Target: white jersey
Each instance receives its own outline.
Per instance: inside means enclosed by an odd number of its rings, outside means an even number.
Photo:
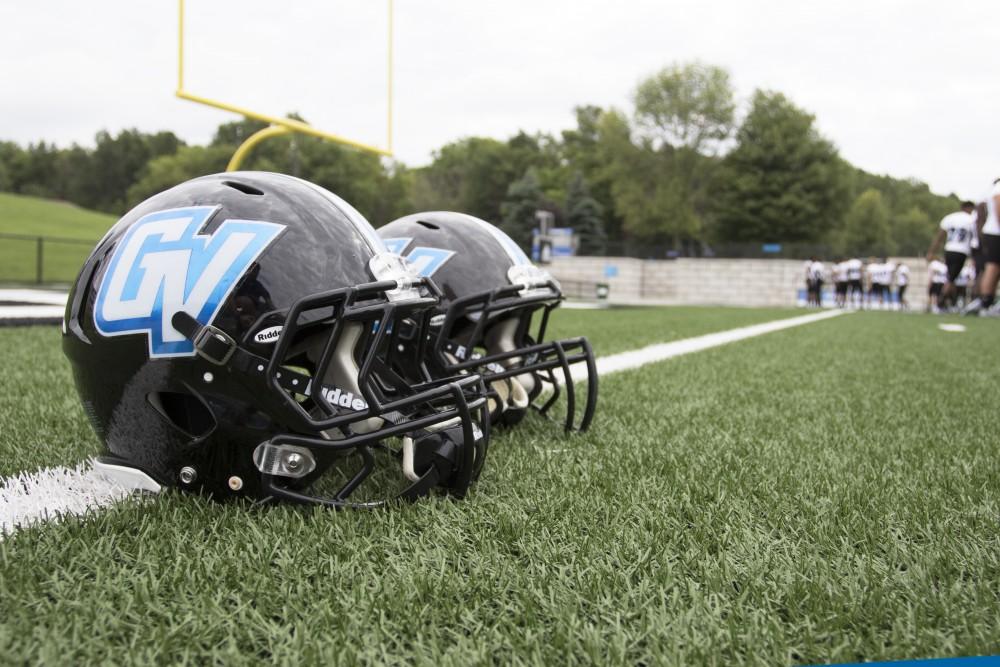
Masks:
[[[970,262],[967,262],[955,280],[955,285],[959,287],[965,287],[975,282],[976,278],[976,271],[974,263]]]
[[[908,285],[910,276],[910,269],[905,265],[899,265],[896,270],[896,284],[901,287]]]
[[[928,271],[931,283],[939,284],[943,284],[947,282],[948,278],[948,273],[947,266],[939,260],[932,260],[928,266]]]
[[[847,272],[847,279],[850,281],[860,281],[862,277],[863,265],[862,260],[855,258],[846,261],[845,264]]]
[[[963,211],[959,211],[946,215],[940,222],[940,229],[947,233],[947,239],[945,245],[945,251],[970,255],[973,240],[975,236],[975,218],[970,214]]]
[[[847,261],[843,261],[833,265],[832,269],[833,281],[837,283],[842,283],[847,281]]]
[[[994,198],[1000,196],[1000,181],[993,184],[990,191],[985,200],[987,212],[987,219],[982,229],[983,234],[1000,235],[1000,220],[998,220],[998,213]]]
[[[814,262],[810,262],[807,271],[807,277],[811,280],[817,281],[823,279],[824,273],[824,267],[822,263],[818,261]]]
[[[887,285],[891,284],[894,267],[891,263],[875,263],[868,265],[868,270],[870,279],[873,284],[883,285]]]

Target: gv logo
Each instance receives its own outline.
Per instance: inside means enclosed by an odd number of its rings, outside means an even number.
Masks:
[[[283,225],[260,221],[226,220],[210,235],[198,233],[219,207],[201,206],[167,210],[148,214],[132,225],[117,245],[99,289],[94,311],[95,326],[105,337],[147,332],[150,358],[194,355],[193,343],[173,328],[170,322],[174,313],[182,309],[204,325],[210,324],[244,272],[283,230]]]
[[[430,277],[446,263],[456,252],[442,249],[418,246],[412,249],[405,257],[421,277]],[[402,256],[405,249],[411,242],[413,238],[394,238],[383,241],[391,253]]]

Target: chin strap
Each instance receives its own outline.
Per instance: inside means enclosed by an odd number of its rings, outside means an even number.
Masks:
[[[245,373],[252,377],[259,376],[263,382],[269,359],[255,354],[239,346],[233,338],[220,329],[211,325],[202,325],[189,314],[183,311],[178,311],[171,318],[171,325],[192,342],[198,356],[212,364]],[[276,375],[276,380],[281,387],[292,393],[310,396],[312,388],[313,377],[283,367]]]

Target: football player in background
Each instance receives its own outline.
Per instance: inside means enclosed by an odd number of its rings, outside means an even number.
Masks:
[[[835,306],[842,308],[846,306],[847,290],[848,285],[846,260],[842,257],[837,257],[832,268],[832,277],[835,287]]]
[[[807,290],[809,306],[821,307],[822,291],[824,272],[824,265],[814,256],[807,262],[806,269]]]
[[[972,214],[976,221],[974,227],[974,231],[975,235],[972,241],[971,246],[970,264],[974,278],[969,285],[969,290],[970,296],[968,302],[979,298],[979,291],[978,278],[983,274],[985,262],[980,236],[979,228],[983,225],[979,218],[979,206]]]
[[[896,264],[891,261],[886,257],[882,257],[881,261],[883,268],[882,276],[883,282],[883,289],[885,308],[889,310],[894,310],[892,287],[896,269]]]
[[[940,312],[940,298],[944,286],[948,280],[948,269],[946,264],[936,257],[929,261],[928,268],[928,302],[926,311],[936,313]]]
[[[814,286],[811,274],[811,267],[814,258],[806,259],[803,265],[803,273],[806,289],[806,302],[807,306],[812,306],[814,297]]]
[[[910,269],[905,263],[901,263],[896,267],[895,276],[895,280],[897,288],[897,298],[900,310],[908,310],[908,304],[905,299],[905,293],[909,283],[910,277]]]
[[[869,257],[864,265],[864,280],[865,294],[864,303],[866,308],[871,308],[875,298],[877,287],[873,277],[873,273],[876,268],[877,261],[875,257]]]
[[[849,300],[853,307],[858,308],[862,306],[863,300],[863,286],[862,282],[863,274],[863,262],[858,258],[851,258],[845,262],[847,274]]]
[[[947,269],[947,280],[938,299],[938,307],[947,308],[954,304],[957,291],[955,283],[972,251],[972,243],[976,235],[976,219],[972,214],[975,209],[973,202],[967,200],[961,204],[961,210],[946,215],[941,221],[937,232],[927,253],[927,260],[932,262],[943,242]]]
[[[970,302],[970,292],[975,284],[977,276],[975,262],[969,261],[965,265],[954,283],[956,290],[954,298],[956,308],[963,308]]]
[[[995,294],[1000,273],[1000,220],[997,215],[1000,210],[1000,177],[994,181],[984,201],[977,206],[977,230],[984,267],[979,276],[978,285],[978,297],[968,304],[962,314],[975,315],[994,306]]]
[[[870,286],[869,287],[869,306],[873,308],[873,303],[877,298],[879,309],[886,309],[889,295],[889,286],[891,282],[894,267],[884,257],[877,261],[873,257],[867,268]]]

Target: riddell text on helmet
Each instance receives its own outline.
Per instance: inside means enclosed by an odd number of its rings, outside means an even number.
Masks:
[[[332,406],[337,406],[347,408],[356,411],[363,411],[368,409],[368,403],[362,398],[356,397],[354,393],[349,391],[344,391],[338,387],[323,387],[321,390],[321,396],[326,402]]]

